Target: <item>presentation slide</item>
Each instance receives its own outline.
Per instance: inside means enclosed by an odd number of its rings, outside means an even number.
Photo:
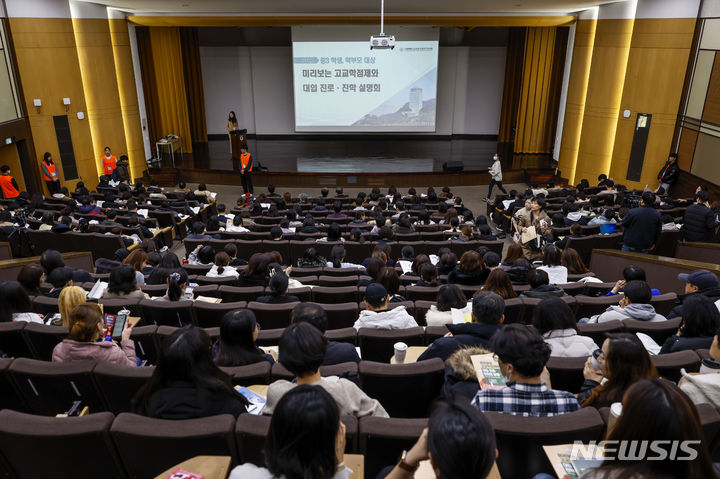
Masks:
[[[293,63],[295,122],[297,132],[435,132],[438,52],[438,41],[397,41],[394,50],[369,50],[369,36],[365,41],[303,42],[293,41]]]

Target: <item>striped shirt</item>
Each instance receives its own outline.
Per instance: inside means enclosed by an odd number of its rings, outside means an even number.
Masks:
[[[504,388],[495,390],[487,389],[478,391],[472,402],[473,405],[483,411],[503,413],[527,417],[543,417],[559,415],[575,411],[580,408],[578,401],[571,392],[548,389],[544,382],[537,384],[511,382]]]

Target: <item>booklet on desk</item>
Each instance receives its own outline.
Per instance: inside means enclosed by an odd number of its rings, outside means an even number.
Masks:
[[[505,379],[501,371],[497,361],[492,353],[486,353],[488,354],[474,355],[471,356],[471,360],[477,376],[481,389],[501,389],[506,387]]]
[[[257,415],[261,415],[266,403],[266,399],[261,396],[253,391],[245,387],[241,386],[236,386],[235,388],[237,392],[245,397],[250,403],[250,404],[246,406],[246,409],[249,414]]]

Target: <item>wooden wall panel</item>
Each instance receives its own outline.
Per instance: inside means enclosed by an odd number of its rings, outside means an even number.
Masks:
[[[633,113],[629,119],[619,116],[615,126],[616,130],[612,152],[612,162],[609,173],[616,181],[631,187],[642,188],[647,184],[653,187],[657,184],[656,174],[665,162],[672,147],[673,137],[695,25],[695,19],[640,19],[635,21],[625,77],[619,110],[629,110]],[[653,114],[640,182],[626,181],[627,166],[631,149],[637,113]]]
[[[142,176],[146,166],[146,161],[142,133],[142,128],[131,52],[129,40],[129,35],[127,21],[120,19],[110,19],[109,24],[118,88],[119,97],[128,156],[130,162],[131,178]]]
[[[588,85],[575,175],[575,179],[586,178],[592,181],[601,173],[609,173],[617,123],[633,29],[633,20],[619,19],[598,20]]]
[[[561,172],[563,177],[568,179],[571,184],[576,184],[575,172],[585,106],[588,82],[592,58],[595,33],[597,24],[596,20],[578,20],[576,27],[573,54],[569,79],[561,146],[558,159]]]
[[[696,145],[698,136],[698,131],[683,127],[678,150],[678,166],[685,171],[690,171],[692,164]]]
[[[103,173],[101,161],[106,146],[110,146],[116,158],[127,154],[124,130],[113,51],[108,21],[104,19],[77,19],[72,19],[80,68],[87,105],[87,120],[90,126],[98,176]]]
[[[9,22],[22,86],[24,104],[28,114],[36,153],[41,156],[44,151],[52,152],[54,158],[59,159],[59,152],[52,119],[53,115],[69,115],[70,125],[78,170],[80,178],[69,182],[65,182],[59,161],[57,161],[60,181],[71,190],[77,181],[83,181],[89,186],[94,187],[98,182],[96,162],[88,120],[78,120],[76,114],[79,111],[87,112],[87,108],[71,19],[47,18],[10,18]],[[62,103],[63,97],[70,97],[72,104],[68,113]],[[39,112],[33,105],[34,98],[42,99],[43,105]],[[38,159],[35,167],[40,170]]]
[[[705,122],[720,124],[720,55],[716,55],[708,88],[702,120]]]
[[[0,146],[0,166],[5,165],[9,166],[11,170],[10,171],[11,176],[15,178],[21,191],[27,190],[18,153],[16,144],[14,142],[13,144]]]

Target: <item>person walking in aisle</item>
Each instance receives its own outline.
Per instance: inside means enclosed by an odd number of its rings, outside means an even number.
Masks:
[[[60,186],[55,163],[53,162],[51,153],[45,151],[43,161],[41,162],[41,166],[43,173],[43,178],[47,185],[50,195],[53,195],[60,192]]]
[[[487,195],[484,199],[486,201],[490,201],[492,191],[494,186],[497,185],[499,189],[505,194],[508,194],[502,184],[502,172],[501,167],[500,156],[497,152],[493,158],[494,161],[491,167],[489,167],[489,172],[491,176],[491,180],[489,185],[489,189]]]
[[[253,187],[252,182],[251,173],[253,169],[253,159],[251,155],[248,151],[247,146],[243,145],[241,148],[240,162],[242,179],[242,184],[245,195],[248,193],[253,194]]]

